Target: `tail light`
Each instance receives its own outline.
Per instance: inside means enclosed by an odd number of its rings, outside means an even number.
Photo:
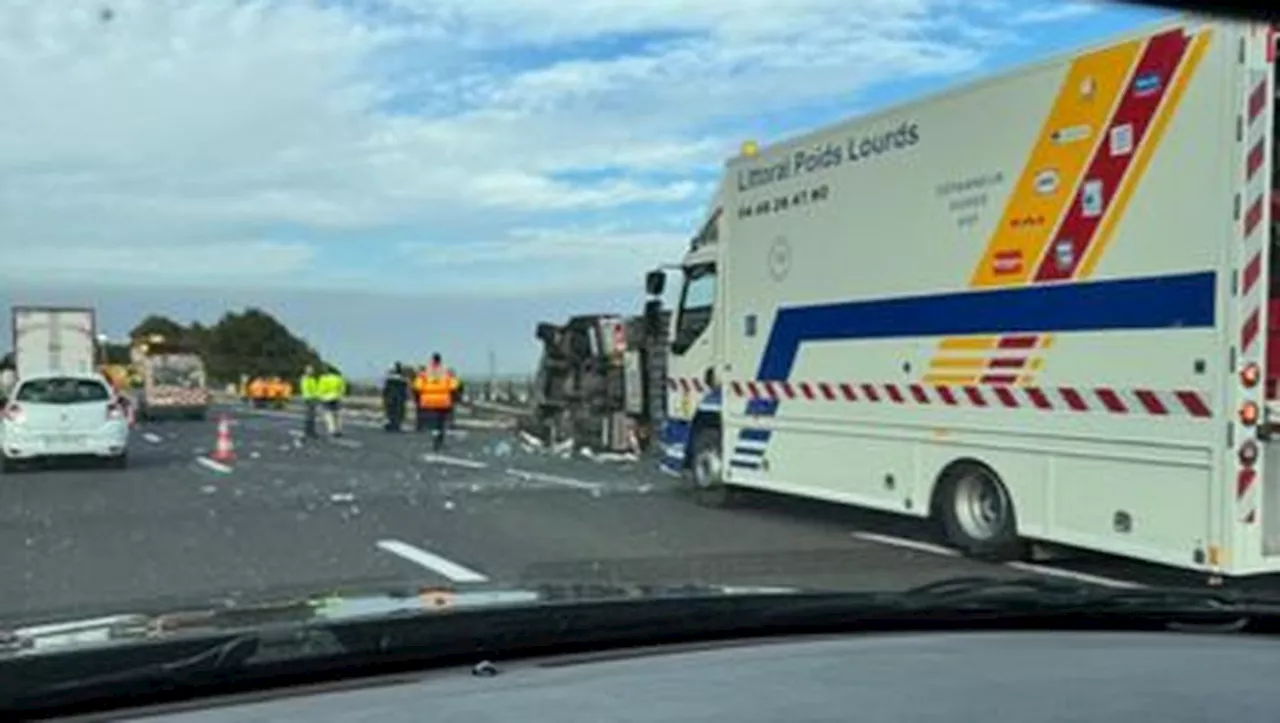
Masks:
[[[12,403],[3,409],[3,415],[6,421],[17,423],[23,422],[24,416],[21,406],[15,403]]]
[[[126,415],[122,404],[118,401],[112,401],[107,406],[107,417],[109,420],[118,419],[125,419]]]

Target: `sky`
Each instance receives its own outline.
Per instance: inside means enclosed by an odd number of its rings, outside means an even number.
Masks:
[[[0,14],[0,303],[93,303],[108,334],[122,334],[148,312],[210,322],[227,310],[262,305],[345,369],[376,370],[395,358],[421,358],[438,349],[464,371],[513,373],[531,369],[538,355],[533,325],[577,314],[640,311],[644,271],[679,259],[704,213],[722,165],[747,138],[766,143],[1103,39],[1163,16],[1152,9],[1064,0],[335,0],[3,0]]]

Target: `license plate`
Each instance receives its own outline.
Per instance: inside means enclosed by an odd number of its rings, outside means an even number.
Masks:
[[[72,434],[50,434],[45,436],[45,440],[46,444],[60,445],[81,444],[85,443],[85,436]]]

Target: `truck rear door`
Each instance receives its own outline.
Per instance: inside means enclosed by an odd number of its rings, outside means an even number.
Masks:
[[[1240,43],[1243,83],[1237,126],[1238,149],[1243,159],[1235,206],[1239,241],[1234,261],[1238,332],[1232,335],[1236,375],[1231,384],[1234,398],[1230,455],[1235,479],[1235,505],[1233,511],[1245,540],[1257,537],[1256,526],[1261,525],[1263,556],[1280,556],[1280,464],[1272,464],[1272,459],[1280,461],[1280,437],[1272,433],[1280,419],[1280,253],[1276,252],[1280,178],[1278,174],[1275,111],[1277,54],[1275,29],[1259,24],[1247,26]]]

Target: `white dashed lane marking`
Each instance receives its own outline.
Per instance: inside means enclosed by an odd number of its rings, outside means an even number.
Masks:
[[[1051,566],[1026,562],[1013,561],[1004,563],[1004,567],[1029,573],[1075,580],[1080,582],[1118,588],[1142,588],[1147,586],[1138,583]],[[899,537],[866,532],[853,532],[852,536],[859,540],[949,557],[960,557],[960,552],[954,549],[926,542]]]
[[[382,540],[377,543],[378,548],[436,573],[456,583],[480,583],[487,582],[489,578],[481,573],[422,549],[398,540]]]
[[[444,455],[438,454],[427,453],[422,455],[422,459],[426,462],[461,467],[469,469],[485,469],[489,467],[488,463],[482,461]]]
[[[232,467],[204,456],[196,457],[196,463],[215,472],[222,474],[228,474],[232,472]]]
[[[945,556],[954,557],[959,555],[957,550],[930,543],[904,538],[865,532],[855,532],[851,535],[857,539],[869,542]]]
[[[589,482],[571,478],[524,470],[508,468],[506,474],[525,481],[539,482],[592,491],[600,490],[604,487],[601,483]]]

